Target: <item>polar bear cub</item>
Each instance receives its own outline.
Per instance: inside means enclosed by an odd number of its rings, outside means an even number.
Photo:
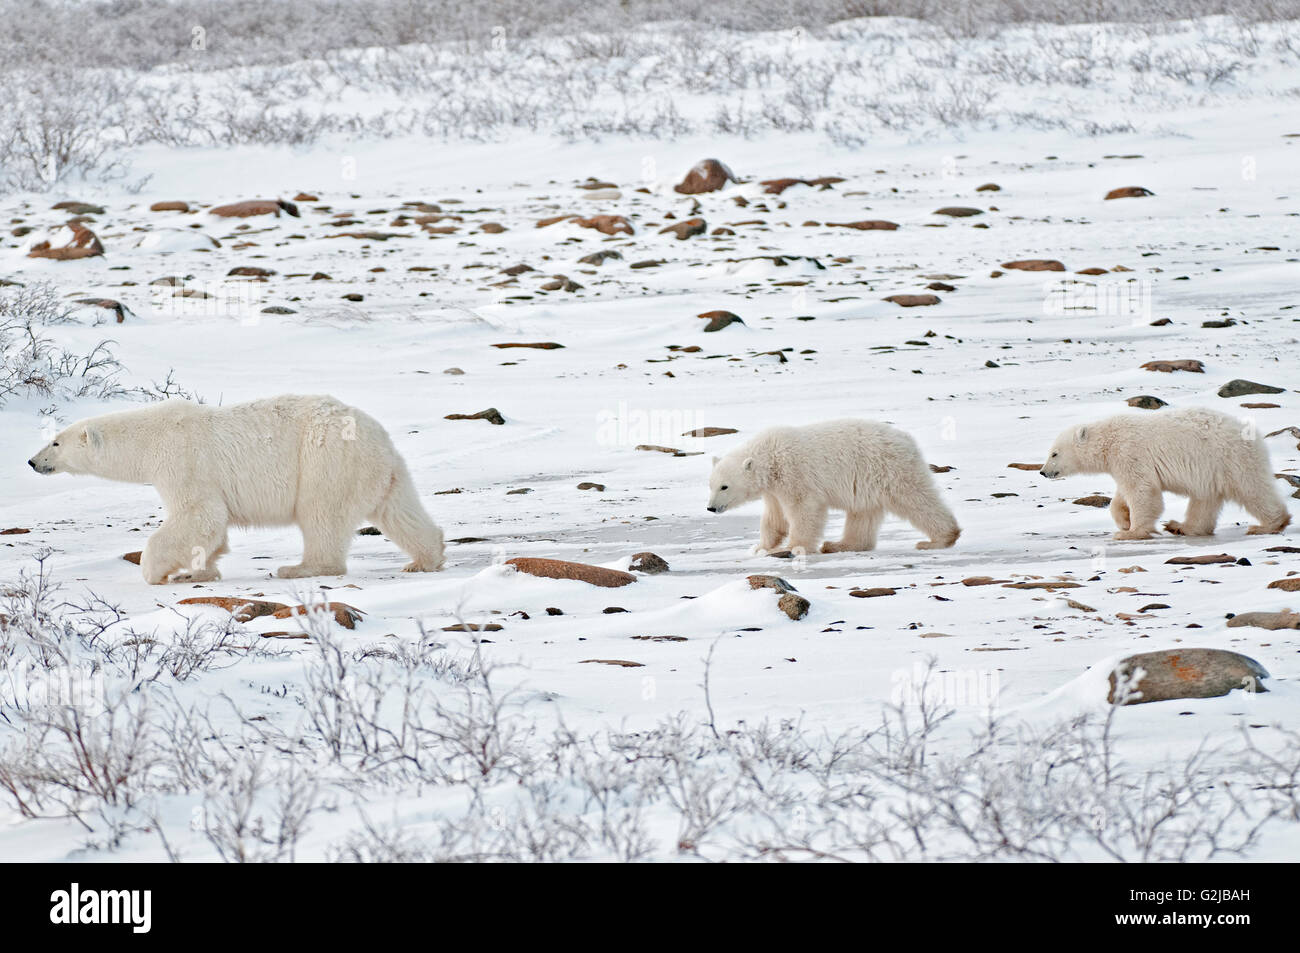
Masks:
[[[952,547],[961,532],[956,520],[939,495],[930,470],[912,437],[888,425],[868,420],[842,419],[809,425],[772,427],[720,458],[715,457],[710,482],[709,512],[720,513],[761,497],[765,504],[756,552],[774,552],[788,536],[788,548],[795,553],[814,553],[822,536],[829,508],[841,509],[847,514],[842,540],[821,544],[824,553],[873,550],[886,512],[904,518],[930,538],[916,544],[919,550]]]
[[[1118,528],[1115,539],[1132,540],[1151,538],[1163,509],[1163,493],[1169,491],[1190,498],[1184,521],[1168,521],[1164,527],[1172,533],[1193,536],[1212,536],[1222,505],[1228,501],[1238,503],[1260,522],[1249,527],[1248,534],[1278,534],[1291,519],[1275,483],[1266,444],[1253,427],[1224,413],[1204,408],[1187,408],[1140,415],[1124,414],[1065,430],[1056,440],[1040,473],[1051,480],[1075,474],[1111,474],[1117,485],[1109,510]]]
[[[383,427],[372,417],[331,397],[286,395],[224,407],[212,407],[175,399],[142,408],[85,419],[64,430],[28,462],[39,473],[88,474],[125,482],[153,484],[162,498],[167,517],[142,550],[141,569],[149,584],[220,580],[216,563],[227,551],[227,527],[299,526],[305,543],[301,563],[278,568],[282,578],[345,574],[348,551],[357,526],[368,518],[413,558],[404,571],[435,571],[444,567],[444,537],[422,506],[404,462]]]

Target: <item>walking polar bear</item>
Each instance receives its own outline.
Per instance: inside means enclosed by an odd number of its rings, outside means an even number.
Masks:
[[[847,513],[842,540],[823,543],[821,553],[873,550],[885,513],[894,513],[928,535],[929,539],[916,544],[918,549],[948,548],[956,542],[961,529],[938,493],[930,470],[911,436],[884,424],[866,420],[844,419],[798,427],[773,427],[713,462],[708,510],[716,514],[761,497],[765,502],[756,552],[772,552],[789,536],[789,549],[796,553],[816,552],[830,507]]]
[[[1226,414],[1204,408],[1191,408],[1144,415],[1120,415],[1066,430],[1057,438],[1040,473],[1051,480],[1075,474],[1111,474],[1116,480],[1116,491],[1109,510],[1118,528],[1115,540],[1151,539],[1163,509],[1163,491],[1173,492],[1190,498],[1184,521],[1168,521],[1164,527],[1172,533],[1193,536],[1211,536],[1225,500],[1238,503],[1260,522],[1249,527],[1248,534],[1276,534],[1289,524],[1290,516],[1276,486],[1266,444],[1254,429]]]
[[[221,578],[215,564],[228,550],[227,527],[299,526],[305,543],[302,562],[277,569],[281,578],[345,574],[348,551],[357,526],[368,518],[413,558],[403,571],[436,571],[444,567],[444,537],[422,506],[405,464],[382,426],[370,416],[331,397],[286,395],[225,407],[210,407],[183,400],[168,400],[149,407],[85,419],[64,430],[28,462],[39,473],[90,474],[114,480],[154,485],[163,500],[167,518],[144,547],[140,564],[147,583],[213,581]]]

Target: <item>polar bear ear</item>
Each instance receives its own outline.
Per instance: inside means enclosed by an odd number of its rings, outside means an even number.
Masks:
[[[1085,442],[1087,435],[1088,429],[1085,425],[1078,428],[1076,435],[1076,442],[1081,443]]]
[[[719,463],[721,458],[718,456],[712,456],[712,463],[714,467]]]
[[[753,465],[754,461],[751,456],[744,461],[743,468],[745,471],[749,471],[753,469]]]
[[[86,427],[81,433],[79,439],[79,443],[82,447],[89,445],[96,449],[102,448],[103,440],[101,432],[97,428],[91,427]]]

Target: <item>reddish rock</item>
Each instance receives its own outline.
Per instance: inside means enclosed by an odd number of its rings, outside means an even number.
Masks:
[[[543,578],[577,580],[601,587],[610,588],[620,587],[636,581],[637,577],[631,573],[582,563],[556,559],[533,557],[516,557],[506,560],[506,565],[510,565],[520,572]]]
[[[48,239],[33,245],[27,253],[27,257],[61,260],[74,260],[104,255],[104,248],[95,234],[81,224],[71,223],[52,230]]]
[[[288,606],[282,603],[262,600],[233,597],[211,596],[207,597],[194,597],[180,600],[179,605],[209,605],[224,609],[232,614],[238,622],[246,622],[263,616],[274,615],[281,619],[280,612],[288,610]]]
[[[769,180],[764,180],[760,183],[764,188],[764,193],[779,195],[791,186],[798,185],[804,185],[812,187],[825,187],[845,181],[843,177],[831,176],[826,176],[813,179],[791,178],[781,178]]]
[[[941,300],[938,296],[931,294],[895,294],[882,299],[904,307],[928,306],[940,304]]]
[[[362,620],[363,612],[345,603],[331,601],[327,603],[318,603],[311,606],[312,610],[324,609],[333,615],[336,622],[341,626],[348,629],[355,629],[356,623]],[[303,605],[290,607],[286,606],[272,613],[276,619],[287,619],[295,616],[304,615],[308,612],[308,608]]]
[[[943,207],[934,211],[932,214],[953,217],[968,217],[977,216],[983,214],[983,210],[976,208],[951,206],[953,207]]]
[[[630,571],[648,574],[659,574],[669,571],[669,564],[661,557],[651,552],[642,552],[634,554],[631,558],[629,566]]]
[[[190,208],[188,203],[183,201],[162,201],[151,204],[150,210],[156,212],[165,212],[169,211],[182,212],[188,212]]]
[[[898,224],[890,221],[882,220],[864,220],[860,221],[850,222],[845,223],[827,222],[827,227],[841,227],[859,230],[895,230],[899,228]]]
[[[76,303],[93,307],[97,307],[112,314],[115,323],[124,323],[128,315],[134,317],[133,313],[120,302],[113,299],[99,298],[78,298]]]
[[[659,234],[674,234],[680,241],[706,232],[707,227],[705,220],[701,218],[692,218],[660,229]]]
[[[690,195],[718,191],[726,186],[728,182],[738,181],[729,168],[717,159],[703,159],[694,166],[681,182],[673,188],[677,193]]]
[[[1136,685],[1130,685],[1131,696],[1122,702],[1127,705],[1175,699],[1220,697],[1238,688],[1251,692],[1267,691],[1260,681],[1270,675],[1258,661],[1238,653],[1220,649],[1182,648],[1133,655],[1119,662],[1109,676],[1108,703],[1116,703],[1117,676],[1127,678],[1138,677]]]
[[[633,225],[622,215],[598,215],[593,217],[575,219],[575,224],[585,228],[594,229],[606,235],[634,234]]]
[[[1115,188],[1106,194],[1105,199],[1109,200],[1132,197],[1142,197],[1151,196],[1156,194],[1146,188],[1134,186]]]
[[[1227,627],[1257,627],[1269,630],[1292,629],[1300,629],[1300,614],[1287,609],[1272,612],[1262,611],[1240,613],[1227,620]]]
[[[1033,271],[1066,271],[1065,266],[1060,261],[1048,259],[1027,259],[1004,263],[1001,267],[1010,270]]]
[[[282,213],[294,217],[299,217],[299,211],[293,203],[280,199],[274,200],[251,200],[227,204],[212,208],[209,213],[222,217],[234,217],[243,218],[270,214],[279,217]]]
[[[1201,361],[1193,359],[1179,359],[1170,361],[1164,360],[1154,360],[1141,365],[1141,369],[1152,371],[1168,373],[1178,371],[1197,373],[1204,373],[1204,366]]]
[[[744,324],[738,316],[731,312],[723,310],[716,310],[698,314],[698,318],[705,319],[709,322],[704,329],[705,332],[716,332],[734,323]]]

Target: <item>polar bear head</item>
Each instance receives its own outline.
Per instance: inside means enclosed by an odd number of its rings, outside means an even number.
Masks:
[[[45,475],[62,472],[77,474],[94,473],[103,447],[103,438],[99,428],[83,422],[70,427],[55,436],[52,441],[27,462],[38,473]]]
[[[1058,437],[1049,452],[1048,457],[1040,471],[1043,476],[1049,479],[1057,479],[1081,473],[1095,472],[1095,468],[1090,465],[1089,426],[1081,425],[1062,432]]]
[[[754,459],[750,456],[732,453],[720,458],[713,457],[714,464],[710,479],[710,496],[707,508],[709,512],[722,513],[728,509],[759,498],[762,494]]]

